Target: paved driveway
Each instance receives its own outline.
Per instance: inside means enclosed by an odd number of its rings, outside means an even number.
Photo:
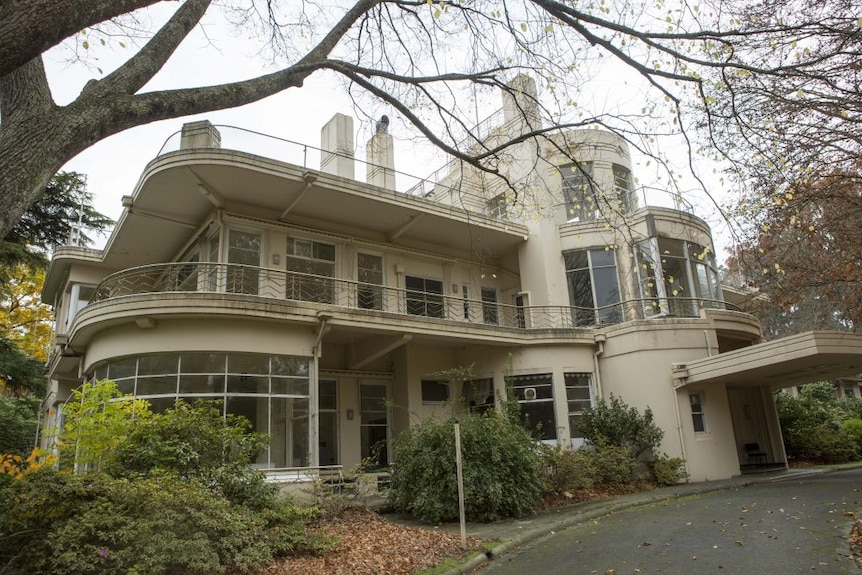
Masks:
[[[852,524],[845,511],[862,511],[862,468],[697,495],[630,509],[553,534],[499,559],[477,572],[486,575],[674,574],[685,575],[705,573],[790,575],[803,573],[856,574],[861,572],[848,557],[847,537]]]

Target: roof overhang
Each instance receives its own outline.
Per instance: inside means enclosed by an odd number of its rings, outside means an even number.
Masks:
[[[674,366],[673,373],[674,386],[678,388],[697,385],[724,384],[732,386],[768,386],[772,388],[788,387],[862,373],[862,336],[844,332],[818,331],[794,335]]]

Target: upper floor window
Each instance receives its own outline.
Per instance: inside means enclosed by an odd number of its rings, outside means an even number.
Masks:
[[[236,264],[229,267],[226,278],[228,292],[257,295],[259,290],[261,242],[261,233],[231,229],[228,234],[227,251],[227,263]]]
[[[335,288],[333,280],[329,279],[335,277],[335,246],[317,241],[294,238],[288,238],[287,245],[286,269],[289,273],[286,282],[286,297],[290,299],[326,303],[335,303]]]
[[[493,218],[500,219],[506,219],[508,210],[507,209],[507,201],[506,194],[502,193],[492,198],[486,202],[486,207],[488,215]]]
[[[581,162],[559,167],[562,178],[562,185],[567,221],[587,221],[596,219],[600,216],[597,195],[598,190],[593,177],[593,162]]]
[[[487,324],[493,324],[495,325],[499,323],[499,309],[497,303],[497,291],[493,288],[482,287],[481,290],[482,306],[483,322]]]
[[[615,195],[618,202],[618,209],[622,212],[628,212],[633,211],[636,207],[636,198],[634,191],[631,172],[627,167],[617,164],[613,164],[612,169]]]
[[[564,257],[573,323],[577,326],[614,323],[622,322],[622,311],[620,305],[620,295],[616,264],[614,251],[601,248],[564,252]]]
[[[406,310],[407,314],[441,318],[445,317],[443,290],[443,281],[433,279],[411,276],[405,276],[406,296]]]
[[[95,293],[95,286],[75,283],[70,286],[70,293],[68,309],[65,326],[67,332],[75,318],[76,314],[88,305]]]
[[[357,306],[361,309],[368,309],[383,310],[383,291],[384,277],[383,256],[370,254],[360,252],[357,256],[357,279],[359,283],[357,290]]]
[[[668,238],[652,238],[637,245],[635,249],[641,294],[647,315],[663,314],[687,317],[696,316],[701,308],[723,308],[721,289],[714,257],[710,248],[705,248],[692,242]]]

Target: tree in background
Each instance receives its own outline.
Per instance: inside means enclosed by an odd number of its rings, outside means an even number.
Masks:
[[[651,7],[625,0],[581,4],[552,0],[480,0],[465,3],[410,0],[360,0],[346,5],[255,0],[160,2],[155,0],[85,1],[36,0],[0,4],[0,235],[7,233],[62,165],[98,140],[145,123],[248,104],[301,85],[312,75],[332,72],[343,78],[350,94],[359,104],[372,102],[366,113],[383,103],[396,121],[409,124],[446,153],[492,175],[500,172],[512,144],[571,128],[602,127],[623,136],[637,150],[664,164],[658,141],[675,133],[692,158],[700,151],[740,163],[739,176],[773,178],[800,164],[803,171],[823,160],[816,150],[824,149],[840,161],[841,154],[858,155],[857,125],[862,122],[855,69],[859,51],[859,16],[852,0],[818,0],[802,8],[790,0],[751,5],[745,0],[714,0],[695,5],[659,3]],[[147,91],[146,87],[210,10],[222,10],[250,37],[261,39],[260,53],[270,55],[274,72],[225,84]],[[79,55],[117,41],[117,37],[142,43],[123,65],[91,79],[72,103],[60,107],[53,101],[42,58],[45,51],[65,41]],[[521,73],[535,77],[543,91],[538,101],[521,102],[526,115],[544,116],[544,127],[532,124],[521,134],[487,144],[475,114],[493,88],[522,98],[523,92],[507,82]],[[617,65],[626,84],[603,89],[630,92],[641,108],[620,111],[615,101],[605,107],[603,94],[590,94],[590,81],[602,68]],[[148,29],[143,9],[160,3],[175,10],[162,25]],[[513,205],[522,201],[531,181],[506,181]],[[673,166],[664,165],[665,186],[677,190],[678,176]],[[696,142],[694,128],[700,126],[705,137]],[[566,154],[569,146],[550,140]],[[686,168],[698,176],[691,162]]]
[[[789,185],[782,199],[759,209],[750,206],[752,223],[758,226],[749,241],[741,245],[740,258],[751,284],[768,297],[764,303],[762,317],[767,335],[776,336],[816,329],[862,330],[862,248],[857,223],[862,217],[862,177],[856,168],[851,172],[831,172]],[[856,166],[862,167],[862,160]]]
[[[92,197],[86,190],[85,175],[71,172],[56,174],[39,198],[0,243],[0,397],[0,453],[24,454],[34,447],[39,406],[46,389],[44,365],[47,360],[52,332],[52,312],[50,306],[41,303],[41,292],[48,260],[47,256],[52,249],[67,242],[74,234],[77,244],[85,246],[92,242],[91,234],[103,232],[113,222],[92,207]]]

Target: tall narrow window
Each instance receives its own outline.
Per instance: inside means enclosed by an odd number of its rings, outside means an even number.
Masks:
[[[499,322],[499,309],[497,303],[497,294],[496,289],[483,287],[481,290],[482,303],[483,323],[497,325]]]
[[[540,374],[536,375],[513,376],[508,379],[514,390],[519,402],[523,425],[540,439],[545,440],[552,440],[557,438],[556,420],[555,416],[552,379],[552,374]]]
[[[319,435],[318,439],[319,449],[319,464],[323,466],[336,465],[340,462],[339,451],[338,416],[337,384],[336,380],[326,380],[320,379],[319,386],[318,404],[319,408]]]
[[[230,265],[228,269],[226,278],[227,282],[226,291],[234,293],[239,293],[257,295],[259,288],[261,237],[260,233],[230,229],[228,237],[227,260]]]
[[[444,310],[443,286],[442,281],[432,279],[410,276],[405,276],[406,290],[406,304],[407,314],[441,318],[445,317]]]
[[[363,253],[357,253],[357,277],[359,284],[357,288],[357,306],[361,309],[368,309],[383,310],[383,290],[382,286],[384,282],[383,261],[382,256]]]
[[[564,257],[574,326],[616,323],[622,321],[622,311],[620,307],[620,295],[614,251],[601,249],[565,252]]]
[[[633,211],[636,207],[636,198],[633,187],[631,173],[629,169],[622,165],[612,164],[612,170],[614,181],[614,190],[618,204],[616,206],[618,210],[624,213]]]
[[[578,426],[584,411],[592,406],[591,387],[591,375],[586,373],[565,373],[564,377],[566,389],[570,435],[571,439],[582,439],[583,435]]]
[[[692,419],[694,431],[697,433],[706,433],[707,429],[706,423],[706,419],[703,402],[703,398],[701,393],[691,393],[689,395]]]
[[[368,383],[362,382],[360,386],[360,442],[362,459],[371,459],[374,467],[385,467],[388,463],[388,391],[386,383]]]
[[[333,279],[335,275],[335,246],[311,240],[288,238],[287,243],[286,267],[288,274],[286,285],[286,297],[289,299],[325,303],[335,303],[335,287]]]
[[[593,167],[592,162],[582,162],[559,167],[562,178],[562,185],[567,221],[588,221],[597,219],[600,215],[598,201],[598,189],[593,178]]]

